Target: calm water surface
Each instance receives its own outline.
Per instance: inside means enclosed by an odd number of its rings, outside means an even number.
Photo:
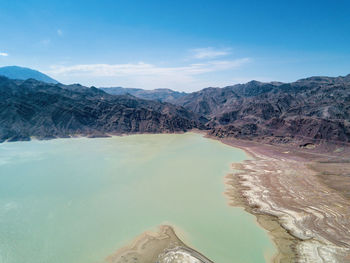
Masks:
[[[188,133],[181,135],[137,135],[121,137],[90,139],[84,138],[8,143],[0,144],[0,263],[90,263],[101,262],[109,255],[139,234],[156,226],[165,223],[175,226],[178,235],[189,245],[195,248],[217,263],[246,263],[265,262],[266,257],[271,257],[275,250],[266,232],[256,224],[254,217],[239,208],[228,207],[224,191],[224,175],[230,171],[230,163],[245,160],[247,157],[243,151],[225,145],[197,134]]]

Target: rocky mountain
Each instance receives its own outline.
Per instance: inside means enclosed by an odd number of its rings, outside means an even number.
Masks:
[[[12,80],[5,77],[0,77],[0,141],[28,140],[32,137],[43,138],[67,137],[72,135],[93,136],[103,136],[109,133],[148,133],[179,132],[202,127],[196,116],[182,107],[170,104],[140,99],[130,95],[110,95],[101,90],[94,87],[88,88],[77,84],[73,85],[51,84],[31,79],[23,81],[19,80]]]
[[[256,81],[220,88],[208,88],[189,94],[179,93],[169,90],[159,90],[149,91],[134,89],[113,88],[115,93],[124,95],[112,95],[94,87],[89,88],[79,85],[50,84],[32,79],[24,80],[13,80],[0,76],[0,141],[9,140],[26,140],[33,136],[40,138],[65,137],[73,135],[94,136],[103,136],[110,133],[147,133],[180,132],[194,128],[205,129],[210,135],[222,138],[229,137],[275,143],[294,143],[307,146],[311,144],[325,142],[350,142],[350,75],[343,77],[313,77],[299,80],[292,83],[282,83],[278,82],[264,83]],[[148,99],[138,98],[129,94],[133,92]],[[159,101],[160,100],[171,100],[173,104]]]
[[[38,71],[29,68],[14,66],[8,66],[4,67],[0,67],[0,75],[11,79],[15,79],[24,80],[32,78],[43,82],[57,84],[58,82],[50,77]]]
[[[173,102],[182,97],[186,95],[187,95],[187,93],[174,91],[170,89],[162,89],[146,90],[133,88],[111,87],[109,88],[100,88],[104,91],[110,94],[115,95],[122,95],[129,94],[139,98],[150,100],[155,100],[165,102]]]
[[[187,95],[177,99],[175,103],[184,107],[190,111],[204,116],[209,119],[207,126],[210,130],[210,134],[220,137],[231,137],[278,142],[303,141],[318,142],[323,140],[339,142],[350,142],[350,75],[343,77],[313,77],[296,81],[292,83],[281,83],[277,82],[265,83],[254,81],[244,84],[240,84],[223,88],[208,88]]]

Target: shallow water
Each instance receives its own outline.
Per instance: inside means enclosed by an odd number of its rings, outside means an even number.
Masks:
[[[217,263],[232,263],[263,262],[275,252],[274,247],[266,232],[257,225],[253,216],[238,208],[229,207],[224,192],[224,175],[230,171],[230,163],[244,160],[248,157],[242,151],[192,133],[178,135],[136,135],[121,137],[90,139],[84,138],[8,143],[0,144],[0,263],[84,263],[101,262],[110,254],[141,233],[163,223],[167,223],[173,225],[181,239]]]

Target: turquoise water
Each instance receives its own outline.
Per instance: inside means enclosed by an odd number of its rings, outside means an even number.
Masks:
[[[229,263],[265,262],[266,257],[271,257],[275,250],[266,232],[256,224],[254,217],[239,208],[228,207],[224,191],[224,175],[230,171],[230,163],[244,160],[248,157],[242,151],[192,133],[178,135],[136,135],[121,137],[90,139],[86,138],[7,143],[0,144],[0,263],[84,263],[103,262],[106,257],[141,233],[164,223],[174,225],[179,236],[189,245],[198,250],[217,263]]]

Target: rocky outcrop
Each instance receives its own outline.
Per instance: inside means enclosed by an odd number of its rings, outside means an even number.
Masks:
[[[25,81],[11,80],[0,76],[0,141],[28,140],[33,136],[42,139],[60,137],[65,137],[73,135],[92,136],[104,136],[110,133],[147,133],[182,132],[194,128],[202,127],[196,115],[179,106],[175,106],[171,104],[139,99],[130,95],[116,96],[110,95],[95,87],[87,88],[78,84],[72,85],[50,84],[30,79]]]
[[[207,126],[210,130],[210,134],[220,137],[233,137],[245,139],[263,140],[272,142],[307,141],[319,143],[321,141],[350,142],[350,75],[343,77],[332,78],[328,77],[314,77],[303,79],[293,83],[281,83],[277,82],[267,83],[252,81],[246,84],[242,84],[220,88],[209,88],[189,94],[178,99],[175,103],[184,107],[190,111],[204,116],[209,119]]]

